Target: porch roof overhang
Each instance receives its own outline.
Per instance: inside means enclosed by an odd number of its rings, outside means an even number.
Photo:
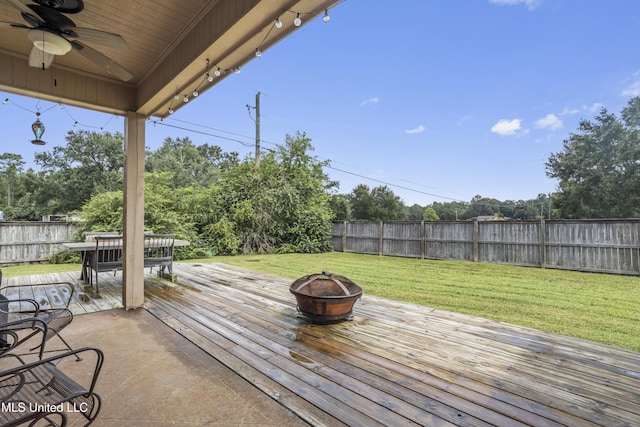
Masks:
[[[128,44],[128,48],[117,48],[89,42],[85,44],[110,58],[132,75],[125,82],[73,49],[65,55],[57,56],[48,69],[29,67],[29,54],[33,45],[27,36],[27,29],[0,25],[0,90],[7,92],[118,115],[133,112],[149,117],[167,117],[170,109],[177,110],[186,104],[181,100],[185,94],[191,97],[195,87],[200,94],[220,82],[236,68],[242,66],[256,57],[256,48],[264,51],[299,28],[293,22],[299,12],[303,25],[336,4],[341,0],[190,0],[186,1],[162,0],[84,0],[84,10],[76,14],[66,14],[77,26],[120,34]],[[28,4],[30,0],[0,0],[0,21],[28,25],[15,3]],[[274,24],[278,17],[283,25],[278,29]],[[222,72],[219,77],[214,74],[219,67]],[[212,81],[205,78],[208,70]],[[56,0],[69,3],[75,0]]]
[[[68,7],[79,4],[79,0],[33,0],[35,9],[25,4],[30,0],[0,0],[0,90],[7,92],[118,115],[125,116],[124,143],[123,252],[123,306],[127,308],[141,307],[144,301],[143,278],[144,180],[145,118],[153,116],[162,118],[186,105],[182,100],[185,95],[192,97],[195,87],[200,94],[219,83],[234,70],[256,57],[256,49],[264,51],[300,27],[293,22],[299,16],[304,24],[342,0],[84,0],[84,10],[66,15],[40,9],[40,13],[31,13],[41,4]],[[65,24],[59,28],[72,27],[67,18],[79,29],[72,29],[82,39],[80,27],[122,35],[128,48],[105,46],[104,34],[89,31],[94,38],[92,43],[87,40],[63,55],[56,56],[49,67],[30,67],[29,62],[32,45],[28,28],[39,20]],[[65,47],[70,47],[67,41],[57,39]],[[218,77],[215,72],[219,67],[222,72]],[[277,18],[283,24],[276,27]],[[207,72],[214,78],[206,79]],[[44,38],[46,33],[36,33]]]

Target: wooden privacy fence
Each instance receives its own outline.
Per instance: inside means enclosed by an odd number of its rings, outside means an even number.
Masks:
[[[459,260],[596,272],[640,275],[640,219],[609,220],[556,220],[524,221],[443,221],[335,222],[332,227],[332,241],[335,251],[432,259]]]
[[[8,264],[46,261],[55,253],[61,250],[59,244],[74,241],[74,236],[78,228],[74,223],[62,222],[0,222],[0,264]]]

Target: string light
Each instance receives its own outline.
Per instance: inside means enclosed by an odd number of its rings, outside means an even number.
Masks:
[[[208,58],[206,60],[206,69],[201,83],[191,92],[191,96],[195,97],[199,96],[200,89],[205,82],[212,83],[216,77],[231,73],[240,74],[241,72],[240,65],[233,68],[225,68],[218,65],[212,66]],[[262,47],[275,28],[279,29],[283,27],[283,23],[279,17],[277,17],[258,46],[255,50],[255,57],[260,58],[263,54]],[[296,15],[293,24],[297,27],[302,26],[302,14],[316,15],[319,11],[304,13],[291,10],[285,11]],[[173,102],[180,100],[180,95],[176,93],[167,110],[168,114],[174,114]],[[330,18],[328,13],[328,9],[324,9],[323,23],[329,22]],[[190,99],[188,94],[183,94],[182,101],[187,104]],[[213,73],[210,72],[214,69]]]
[[[106,134],[105,128],[115,116],[116,119],[118,115],[111,115],[107,121],[101,126],[95,126],[81,123],[72,116],[68,108],[61,102],[57,102],[42,111],[40,106],[41,100],[38,99],[35,111],[18,104],[6,97],[2,102],[5,105],[10,103],[21,109],[36,115],[36,121],[32,124],[31,129],[37,139],[32,140],[31,142],[36,145],[44,145],[46,144],[41,138],[45,131],[45,127],[40,118],[43,114],[48,112],[57,106],[61,110],[65,112],[71,121],[73,128],[80,126],[87,128],[98,129]]]

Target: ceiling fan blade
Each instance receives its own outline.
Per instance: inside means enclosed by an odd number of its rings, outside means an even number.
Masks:
[[[77,41],[71,41],[71,44],[74,49],[91,61],[102,67],[116,77],[124,81],[127,81],[133,78],[133,75],[114,61],[101,53]]]
[[[0,28],[14,28],[29,29],[32,28],[25,25],[16,23],[15,23],[0,21]]]
[[[22,12],[22,14],[26,15],[32,18],[36,21],[40,23],[44,23],[39,17],[34,15],[32,9],[18,0],[7,0],[5,1],[9,3]]]
[[[106,46],[118,48],[128,48],[128,45],[124,39],[120,35],[99,30],[79,27],[66,27],[62,29],[69,33],[64,35],[70,39],[76,39],[85,42],[100,44]]]
[[[45,52],[37,47],[33,46],[30,53],[29,58],[29,66],[37,68],[41,68],[44,69],[49,68],[54,59],[55,55]]]

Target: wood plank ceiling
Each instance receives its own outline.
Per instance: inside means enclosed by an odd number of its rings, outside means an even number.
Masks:
[[[86,45],[107,56],[131,74],[131,78],[124,82],[73,49],[65,55],[56,56],[48,69],[29,67],[28,60],[32,45],[27,35],[28,29],[0,24],[0,90],[8,92],[115,114],[133,111],[148,116],[166,117],[170,109],[176,110],[185,105],[181,99],[199,86],[201,93],[220,82],[237,67],[241,67],[255,57],[256,49],[265,50],[299,28],[293,24],[298,12],[304,24],[341,1],[338,0],[84,0],[84,10],[78,13],[64,13],[76,26],[105,31],[122,35],[129,48],[118,48],[85,41]],[[77,0],[0,0],[0,21],[28,25],[21,15],[20,5],[33,4],[73,3]],[[274,26],[278,17],[282,23],[281,29]],[[207,70],[213,78],[210,83],[205,77]],[[219,66],[222,72],[220,76],[214,75]],[[180,96],[180,101],[173,98],[176,94]]]

